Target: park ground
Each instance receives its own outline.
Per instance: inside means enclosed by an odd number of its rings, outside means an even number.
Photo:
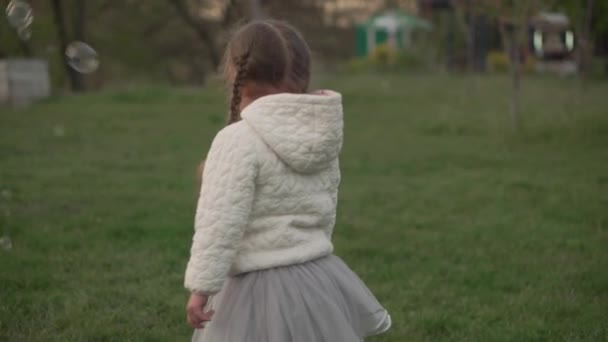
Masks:
[[[523,86],[523,130],[514,131],[509,112],[509,79],[501,76],[354,75],[321,78],[317,85],[342,91],[345,101],[345,143],[341,159],[343,176],[335,236],[336,252],[358,273],[392,314],[394,325],[389,333],[369,341],[607,341],[608,333],[608,83],[592,83],[584,91],[575,79],[544,77],[525,79]],[[186,292],[181,285],[189,251],[196,194],[195,165],[203,158],[215,132],[223,125],[226,108],[221,88],[212,86],[202,89],[175,89],[149,86],[106,91],[89,95],[55,98],[25,109],[0,109],[0,149],[1,233],[12,238],[13,249],[0,251],[0,341],[187,341],[191,333],[185,321]]]

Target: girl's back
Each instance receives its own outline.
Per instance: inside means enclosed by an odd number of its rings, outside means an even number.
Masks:
[[[338,157],[342,144],[343,125],[342,98],[337,92],[325,91],[313,94],[307,93],[310,65],[310,54],[306,44],[298,33],[286,24],[274,21],[264,21],[249,24],[237,32],[229,44],[226,55],[226,75],[233,90],[229,125],[215,137],[206,161],[195,223],[196,228],[184,284],[192,293],[188,306],[188,318],[191,325],[199,330],[204,322],[212,321],[193,335],[193,340],[237,342],[358,341],[366,336],[386,331],[390,325],[390,317],[356,275],[337,257],[332,255],[333,248],[331,238],[335,222],[340,175]],[[206,311],[206,306],[217,311]]]
[[[334,92],[323,95],[308,95],[282,94],[266,96],[254,102],[242,112],[243,122],[261,143],[254,145],[259,167],[251,217],[237,257],[236,271],[241,272],[253,269],[287,265],[308,261],[331,253],[333,249],[330,239],[335,223],[338,186],[340,179],[338,156],[342,143],[342,109],[340,95]]]

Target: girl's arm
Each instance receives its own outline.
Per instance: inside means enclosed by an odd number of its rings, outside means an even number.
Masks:
[[[203,182],[198,202],[195,223],[195,232],[185,278],[185,287],[191,291],[204,294],[214,294],[220,290],[236,255],[236,248],[248,223],[255,189],[255,179],[257,175],[256,155],[254,149],[254,143],[247,141],[251,135],[250,128],[244,124],[234,124],[220,131],[214,140],[205,163],[203,174]]]

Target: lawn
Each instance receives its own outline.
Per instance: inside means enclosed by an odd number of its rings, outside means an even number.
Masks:
[[[357,75],[321,78],[317,84],[340,91],[345,95],[345,144],[341,158],[343,177],[335,238],[336,251],[364,280],[393,315],[394,325],[390,333],[369,341],[608,341],[608,83],[595,83],[583,92],[574,80],[551,78],[525,79],[523,104],[524,130],[516,133],[511,126],[508,97],[509,85],[507,77]],[[55,99],[21,110],[0,109],[0,189],[3,193],[0,233],[12,237],[13,249],[0,251],[0,341],[187,341],[191,333],[186,323],[184,309],[187,293],[181,285],[189,251],[196,194],[195,169],[224,120],[225,102],[218,86],[200,90],[151,87],[107,91],[89,95]]]

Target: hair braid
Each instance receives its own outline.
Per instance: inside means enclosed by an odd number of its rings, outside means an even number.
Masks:
[[[247,52],[238,59],[236,63],[236,73],[232,89],[232,96],[229,116],[227,126],[240,120],[240,105],[242,97],[241,93],[241,89],[244,85],[245,79],[247,72],[247,65],[249,57],[249,52]]]

